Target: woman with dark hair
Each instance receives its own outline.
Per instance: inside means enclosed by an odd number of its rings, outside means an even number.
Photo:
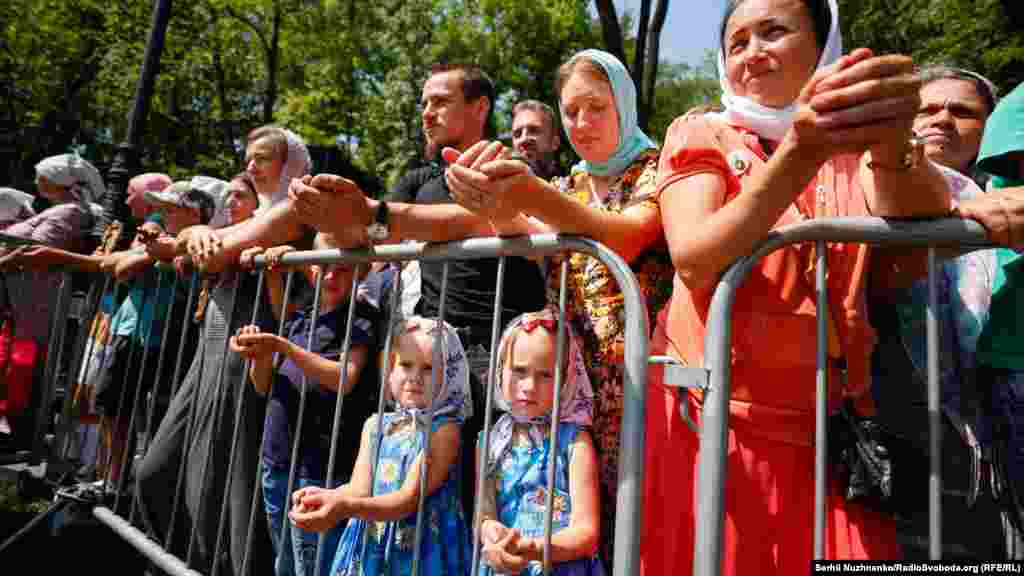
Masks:
[[[950,189],[940,169],[926,160],[911,139],[911,125],[920,100],[911,58],[896,55],[876,57],[864,48],[843,56],[836,0],[732,0],[723,19],[718,63],[724,112],[678,118],[668,130],[659,164],[658,184],[663,226],[677,274],[672,299],[660,320],[654,343],[689,366],[702,366],[709,303],[720,276],[735,259],[749,254],[773,229],[811,219],[838,216],[940,216],[950,213]],[[813,245],[789,245],[762,259],[737,292],[734,310],[723,555],[724,574],[789,574],[806,572],[812,559],[813,541],[816,329]],[[693,563],[697,465],[701,440],[681,420],[677,391],[661,384],[661,370],[652,371],[648,413],[648,442],[642,558],[644,574],[689,573]],[[830,243],[828,249],[830,410],[846,399],[863,415],[874,412],[868,387],[869,357],[874,337],[866,315],[866,275],[870,252],[866,245]],[[899,556],[893,519],[846,500],[834,473],[826,503],[826,558],[881,559]],[[682,398],[699,423],[704,394],[689,389]],[[897,262],[904,267],[919,263],[908,258]]]

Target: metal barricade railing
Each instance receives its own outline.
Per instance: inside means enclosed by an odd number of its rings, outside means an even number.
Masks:
[[[732,310],[737,290],[761,258],[787,245],[804,242],[816,242],[817,354],[816,385],[814,559],[823,559],[825,538],[825,508],[827,469],[827,327],[826,242],[866,243],[887,246],[928,246],[929,300],[927,315],[927,387],[930,445],[929,518],[929,554],[932,559],[940,559],[942,551],[941,490],[941,423],[939,379],[939,329],[937,315],[936,246],[979,248],[989,246],[984,230],[979,224],[968,220],[903,221],[872,218],[831,218],[810,221],[773,231],[752,254],[737,261],[724,272],[711,300],[705,338],[705,365],[701,368],[675,367],[689,383],[704,390],[704,398],[698,467],[693,573],[697,576],[712,576],[721,573],[725,510],[731,373]]]
[[[241,382],[231,381],[238,372],[225,371],[228,333],[224,337],[225,354],[213,369],[216,374],[212,422],[197,414],[202,385],[193,381],[187,390],[182,385],[188,378],[183,360],[188,332],[204,330],[189,320],[200,299],[200,278],[193,276],[188,294],[183,327],[166,322],[158,356],[154,359],[146,354],[149,335],[131,355],[140,357],[140,371],[129,374],[121,393],[118,417],[127,419],[129,437],[121,453],[121,478],[116,486],[107,480],[92,515],[138,549],[155,566],[170,574],[220,573],[233,553],[227,532],[246,529],[244,553],[234,572],[247,573],[253,562],[254,531],[263,527],[259,483],[262,458],[258,456],[248,522],[243,527],[228,520],[237,449],[243,433],[243,414],[256,408],[245,399],[250,385],[247,361],[241,372]],[[539,235],[517,238],[480,238],[442,244],[404,243],[357,251],[329,250],[287,253],[279,261],[281,268],[343,262],[365,267],[373,262],[442,261],[488,258],[499,258],[490,364],[491,371],[496,370],[506,257],[543,257],[565,252],[585,253],[603,263],[618,283],[624,296],[625,338],[623,408],[617,501],[601,503],[619,509],[614,532],[616,553],[613,566],[615,575],[638,574],[644,449],[644,405],[646,397],[648,338],[647,315],[638,285],[627,264],[611,250],[591,240],[574,236]],[[148,448],[157,424],[154,407],[158,398],[169,391],[171,404],[184,395],[192,395],[177,474],[160,497],[171,503],[171,518],[161,533],[147,532],[147,525],[137,522],[140,494],[125,483],[137,439]],[[197,468],[203,489],[215,483],[224,500],[205,495],[190,521],[197,523],[189,534],[174,535],[183,504],[182,499],[186,466]],[[325,486],[334,486],[335,454],[342,429],[348,434],[360,433],[344,423],[344,394],[337,395]],[[566,264],[562,267],[557,358],[564,359],[566,352]],[[261,274],[251,308],[241,307],[224,312],[228,329],[235,330],[233,314],[250,314],[255,321],[267,288]],[[203,462],[186,462],[200,425],[213,427]],[[74,375],[91,359],[86,349],[89,322],[85,322],[74,345]],[[174,365],[171,382],[158,381],[144,387],[145,362],[156,362],[158,376],[166,365]],[[345,390],[354,305],[350,305],[344,338],[340,390]],[[547,491],[544,562],[550,569],[553,491]],[[422,514],[427,476],[425,469],[421,471],[417,522],[416,557],[426,514]],[[108,279],[97,277],[86,308],[95,311],[103,294],[112,288]],[[202,364],[214,361],[206,342],[196,353],[191,372],[209,372]],[[295,484],[295,467],[300,433],[294,432],[286,507]],[[474,573],[479,556],[479,537],[475,532],[478,511],[465,511],[473,519]],[[491,388],[485,381],[487,415],[484,419],[484,443],[490,430]],[[228,439],[227,463],[213,459],[225,456],[212,447],[217,438]],[[443,322],[447,289],[447,263],[438,308]],[[194,557],[198,537],[207,538],[202,547],[208,567]],[[64,446],[71,434],[70,407],[65,405]],[[565,373],[559,360],[555,376],[556,398]],[[181,337],[177,350],[167,345],[167,334],[173,332]],[[197,535],[208,517],[217,533]],[[293,271],[289,273],[282,306],[287,309]],[[323,550],[324,538],[320,535],[317,560],[335,550]],[[395,311],[401,286],[393,287],[391,309]],[[283,335],[286,314],[284,309],[279,317],[278,334]],[[314,291],[314,311],[321,292],[319,278]],[[431,387],[440,376],[440,366],[435,363]],[[306,406],[306,385],[301,388],[300,407]],[[550,441],[554,442],[558,418],[553,418]],[[551,458],[547,478],[551,484],[555,458]],[[386,355],[391,342],[390,332],[383,341]],[[381,387],[386,385],[387,371],[381,370]],[[263,257],[256,257],[256,267],[266,266]],[[356,296],[355,277],[348,298]],[[174,279],[174,291],[185,280]],[[297,427],[303,427],[301,407]],[[232,301],[238,303],[237,284]],[[130,506],[120,498],[131,496]],[[283,533],[284,525],[271,527]],[[310,330],[316,325],[315,311]],[[287,522],[287,508],[281,518]]]

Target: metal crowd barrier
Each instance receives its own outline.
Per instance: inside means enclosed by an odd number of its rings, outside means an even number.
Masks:
[[[283,269],[308,264],[351,263],[362,267],[374,262],[443,261],[499,257],[491,341],[490,371],[495,370],[502,306],[506,256],[543,257],[565,252],[584,253],[602,262],[616,279],[624,296],[625,315],[624,400],[617,500],[601,504],[616,507],[614,575],[621,576],[638,574],[644,461],[644,409],[646,398],[648,339],[647,315],[637,282],[627,264],[615,252],[587,238],[546,234],[514,238],[480,238],[441,244],[411,243],[378,246],[360,251],[325,250],[287,253],[278,263]],[[188,332],[203,329],[189,320],[179,327],[165,321],[156,374],[160,374],[165,363],[173,363],[173,375],[169,381],[157,381],[142,395],[146,356],[140,346],[134,343],[130,356],[142,355],[142,368],[127,377],[136,381],[122,386],[118,419],[128,419],[128,439],[120,454],[121,477],[115,486],[109,476],[113,454],[107,454],[106,473],[92,515],[137,549],[154,566],[169,574],[197,574],[194,534],[174,535],[175,515],[180,514],[183,473],[192,439],[187,439],[176,482],[164,496],[173,503],[167,534],[160,540],[137,519],[138,495],[125,481],[133,457],[146,449],[157,425],[154,408],[165,393],[173,399],[186,376],[183,362]],[[222,567],[226,547],[225,522],[243,414],[245,394],[238,393],[236,405],[230,410],[218,408],[225,397],[223,389],[235,384],[225,381],[224,361],[220,369],[213,436],[231,434],[231,446],[224,500],[200,503],[200,518],[204,506],[219,507],[211,573],[216,575]],[[253,529],[265,529],[260,493],[260,474],[257,468],[248,525],[247,545],[240,573],[248,573],[252,566]],[[567,266],[562,263],[555,399],[559,397],[564,371]],[[325,486],[332,486],[339,432],[354,433],[343,421],[344,395],[338,393]],[[87,348],[90,321],[83,321],[73,347],[73,368],[68,375],[68,384],[93,359]],[[55,457],[65,456],[75,427],[69,392],[64,404]],[[113,290],[110,278],[100,277],[94,281],[87,300],[85,319],[92,320],[103,294]],[[174,276],[174,291],[189,284],[185,315],[189,319],[201,298],[200,286],[203,281],[196,275],[189,281]],[[421,472],[413,575],[418,573],[419,544],[424,525],[423,509],[427,475]],[[551,573],[552,491],[547,494],[544,554],[546,573]],[[349,306],[341,363],[347,365],[354,305]],[[296,457],[300,433],[295,431],[286,505],[294,488]],[[490,433],[491,386],[483,382],[487,397],[483,431],[485,447]],[[397,273],[390,305],[394,318],[398,313],[401,275]],[[448,267],[445,263],[438,320],[444,320]],[[255,321],[266,287],[260,274],[252,316]],[[466,512],[475,530],[483,481],[477,474],[477,510]],[[473,571],[475,575],[480,554],[479,536],[473,533]],[[194,434],[197,402],[193,399],[186,438]],[[302,430],[306,400],[306,386],[302,386],[298,427]],[[212,446],[204,463],[190,462],[200,468],[205,488]],[[315,325],[321,285],[316,281],[312,325]],[[181,338],[176,351],[166,345],[172,330]],[[556,400],[550,439],[554,446],[558,424]],[[283,306],[288,304],[293,272],[288,273]],[[170,551],[183,549],[180,538],[188,538],[186,556],[176,556]],[[550,458],[547,474],[549,486],[553,480],[555,458]],[[322,550],[324,538],[321,534],[316,558],[335,550]],[[391,323],[384,343],[385,355],[389,355]],[[239,386],[249,387],[247,364]],[[281,313],[277,334],[282,335],[286,314]],[[440,366],[435,363],[431,388],[440,374]],[[286,508],[281,525],[271,528],[283,532],[288,513]],[[342,368],[340,389],[344,389],[348,373]],[[429,443],[424,443],[424,468],[429,456]],[[354,277],[349,299],[354,298],[358,288]],[[255,259],[257,268],[267,265],[262,256]],[[378,412],[382,414],[384,393],[382,387]],[[219,422],[221,412],[235,421]],[[386,386],[386,373],[382,369],[380,386]],[[229,312],[226,325],[233,327]],[[182,305],[172,300],[171,307]]]
[[[727,468],[729,399],[731,392],[731,314],[737,290],[761,258],[786,245],[803,242],[816,242],[817,348],[815,470],[814,558],[823,559],[825,540],[825,499],[827,492],[827,327],[826,242],[866,243],[888,246],[928,246],[929,300],[927,315],[927,394],[930,442],[929,506],[929,556],[935,561],[942,556],[941,465],[942,416],[940,410],[939,367],[939,328],[937,316],[936,247],[989,247],[983,228],[975,222],[965,220],[905,221],[874,218],[831,218],[810,221],[782,228],[773,232],[749,255],[732,264],[723,275],[713,295],[709,311],[705,341],[705,360],[702,368],[678,368],[689,384],[704,388],[704,399],[698,470],[693,575],[713,576],[721,573]]]

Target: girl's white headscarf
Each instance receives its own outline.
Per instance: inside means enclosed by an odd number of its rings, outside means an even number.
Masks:
[[[772,108],[761,105],[750,99],[735,95],[731,88],[727,74],[726,61],[726,49],[720,45],[718,59],[718,71],[722,96],[721,100],[725,110],[719,116],[729,123],[749,129],[769,140],[780,141],[792,125],[793,117],[798,107],[795,102],[782,109]],[[816,67],[816,71],[835,62],[842,56],[842,42],[837,0],[826,0],[832,17],[828,37]]]
[[[385,403],[401,415],[413,417],[417,423],[421,423],[421,417],[432,411],[434,418],[443,417],[451,418],[461,423],[469,419],[473,414],[471,389],[469,383],[469,367],[467,357],[457,333],[451,325],[444,323],[440,340],[441,347],[438,347],[436,338],[439,325],[437,320],[415,316],[398,320],[393,328],[403,334],[420,330],[433,340],[433,366],[441,368],[442,381],[434,383],[434,394],[431,404],[425,409],[407,408],[397,404],[392,396],[390,388],[390,370],[393,366],[393,358],[388,360],[389,372],[384,392],[385,396]],[[425,383],[425,389],[429,391],[429,383]]]
[[[276,127],[284,134],[287,144],[287,158],[282,168],[278,190],[269,200],[261,196],[258,196],[260,204],[258,208],[260,212],[287,198],[288,189],[292,179],[301,177],[311,172],[312,168],[311,158],[307,146],[302,138],[290,130],[282,127]]]
[[[58,185],[68,187],[74,201],[80,204],[84,210],[98,218],[102,213],[104,208],[98,203],[106,195],[106,189],[100,173],[92,164],[75,154],[62,154],[49,157],[36,164],[35,169],[37,176],[42,176]]]

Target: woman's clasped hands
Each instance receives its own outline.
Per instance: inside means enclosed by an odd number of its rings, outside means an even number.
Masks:
[[[911,58],[901,55],[874,56],[871,50],[860,47],[814,74],[800,93],[793,126],[793,135],[800,146],[809,151],[816,151],[823,161],[837,153],[859,153],[870,150],[873,160],[884,166],[899,166],[906,154],[913,120],[919,106],[921,81],[914,73],[914,64]]]
[[[495,221],[509,220],[521,213],[523,196],[515,192],[533,173],[528,163],[515,157],[501,142],[480,141],[462,152],[452,148],[445,148],[441,154],[449,165],[445,173],[446,182],[454,199],[462,206]]]

